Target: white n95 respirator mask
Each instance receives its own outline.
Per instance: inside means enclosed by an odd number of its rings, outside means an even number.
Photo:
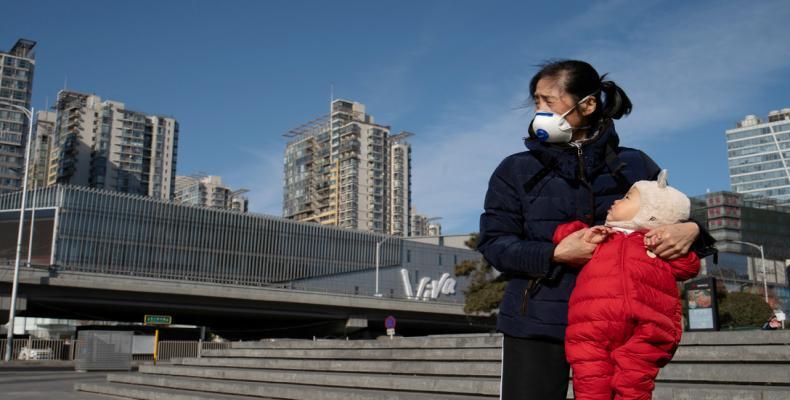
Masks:
[[[588,95],[582,99],[567,111],[561,115],[550,111],[537,110],[529,128],[529,133],[531,137],[542,142],[553,143],[570,143],[574,129],[582,129],[586,127],[572,127],[565,118],[571,112],[581,103],[594,95]]]

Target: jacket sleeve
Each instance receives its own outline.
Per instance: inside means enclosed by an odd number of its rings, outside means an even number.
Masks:
[[[687,254],[687,255],[668,261],[673,275],[677,281],[684,281],[695,277],[699,273],[700,267],[700,260],[696,253],[692,251]]]
[[[562,224],[557,227],[553,236],[553,243],[556,245],[560,243],[564,238],[571,234],[575,232],[583,229],[588,228],[588,225],[581,221],[575,221],[563,224]]]
[[[703,224],[693,219],[689,219],[688,222],[693,222],[699,226],[699,234],[690,249],[697,254],[701,259],[711,255],[714,255],[714,263],[717,263],[717,248],[715,247],[716,239],[712,237]]]
[[[492,266],[501,272],[508,273],[525,274],[535,278],[539,278],[552,275],[559,265],[551,262],[554,251],[555,245],[549,242],[525,240],[523,228],[524,224],[521,199],[515,186],[513,177],[516,172],[507,158],[495,170],[490,180],[484,203],[484,212],[480,218],[480,234],[477,249]]]

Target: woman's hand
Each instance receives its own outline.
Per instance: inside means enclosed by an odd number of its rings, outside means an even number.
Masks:
[[[597,245],[583,240],[584,235],[588,232],[589,229],[582,229],[571,234],[566,237],[555,247],[552,262],[562,263],[580,267],[590,260]]]
[[[666,260],[671,260],[686,255],[699,234],[699,228],[696,223],[691,222],[681,223],[661,226],[650,231],[645,234],[645,246],[651,251],[659,257]]]

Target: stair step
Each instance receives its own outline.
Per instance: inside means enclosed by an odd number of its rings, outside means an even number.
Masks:
[[[499,378],[491,377],[443,377],[439,376],[431,377],[407,375],[391,375],[348,373],[328,372],[313,372],[227,368],[149,365],[141,365],[139,371],[144,374],[151,374],[195,377],[199,378],[298,384],[321,386],[328,386],[385,390],[397,390],[496,396],[499,392]]]
[[[426,361],[399,361],[383,360],[379,361],[359,360],[321,360],[287,359],[226,358],[208,357],[210,358],[188,358],[171,360],[173,365],[218,367],[312,371],[377,373],[390,374],[408,374],[460,376],[485,376],[500,377],[501,363],[497,361],[473,362],[464,361],[456,362]]]
[[[737,346],[726,346],[719,345],[715,346],[688,346],[679,348],[671,363],[692,361],[707,362],[790,362],[790,346],[780,345],[759,345]]]
[[[695,383],[666,383],[658,382],[652,396],[652,400],[695,400],[699,399],[710,400],[786,400],[790,398],[790,387],[777,387],[757,385],[718,385],[714,386]],[[574,399],[572,383],[570,383],[567,399]]]
[[[703,332],[684,332],[681,341],[681,346],[689,346],[694,345],[699,346],[722,345],[730,345],[739,346],[755,344],[764,345],[790,345],[790,329],[784,330],[763,331],[759,330],[737,331]]]
[[[221,350],[206,350],[201,354],[206,357],[259,358],[320,359],[337,359],[418,360],[453,361],[499,361],[501,357],[501,348],[429,349],[379,349],[375,348],[353,349],[301,349],[295,348],[261,349],[257,348],[247,349],[233,348]],[[730,363],[735,361],[740,362],[790,362],[790,346],[780,345],[718,346],[688,346],[679,348],[672,362],[719,362]]]
[[[431,400],[435,399],[450,400],[491,400],[499,398],[498,394],[486,396],[449,393],[432,393],[397,390],[357,389],[293,384],[289,383],[267,383],[244,381],[207,379],[203,378],[140,374],[111,374],[107,377],[110,382],[176,389],[185,389],[203,392],[221,393],[245,396],[258,396],[266,398],[271,398],[295,400],[395,400]]]
[[[790,366],[783,364],[723,364],[701,363],[671,363],[660,370],[657,380],[662,381],[679,381],[686,382],[691,381],[703,383],[709,382],[739,384],[748,384],[752,383],[782,385],[790,385]]]
[[[778,387],[746,385],[736,385],[730,386],[718,385],[714,387],[701,384],[675,384],[657,383],[656,388],[654,391],[653,400],[694,400],[698,399],[711,400],[730,400],[734,399],[743,400],[785,400],[790,398],[790,388],[784,387]]]
[[[238,349],[206,350],[201,353],[203,357],[236,357],[259,358],[293,358],[316,359],[353,359],[376,360],[472,360],[488,361],[501,360],[501,350],[492,348],[484,349],[468,348],[470,349],[362,349],[358,350],[348,349]]]
[[[433,336],[417,338],[397,338],[391,339],[385,338],[374,340],[309,340],[277,339],[248,342],[231,342],[231,348],[236,349],[383,349],[387,348],[398,349],[412,348],[416,349],[431,348],[447,348],[451,349],[470,348],[502,348],[502,335],[474,335],[460,336]]]
[[[110,396],[116,398],[142,400],[266,400],[272,398],[255,397],[236,395],[229,395],[217,393],[197,392],[190,390],[173,389],[164,387],[153,387],[136,384],[114,383],[107,382],[105,383],[76,383],[74,389],[77,391],[87,392]]]

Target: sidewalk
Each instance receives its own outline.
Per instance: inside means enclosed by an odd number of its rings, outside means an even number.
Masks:
[[[75,383],[97,383],[106,381],[107,372],[95,372],[81,373],[73,371],[73,364],[65,365],[61,362],[45,361],[36,366],[21,364],[31,364],[27,362],[0,363],[0,391],[3,400],[75,400],[79,399],[88,400],[98,400],[107,398],[91,394],[75,392],[73,388]]]
[[[23,361],[17,360],[6,362],[0,360],[0,374],[6,371],[22,371],[31,370],[44,371],[67,370],[74,371],[74,361],[60,360],[27,360]]]

